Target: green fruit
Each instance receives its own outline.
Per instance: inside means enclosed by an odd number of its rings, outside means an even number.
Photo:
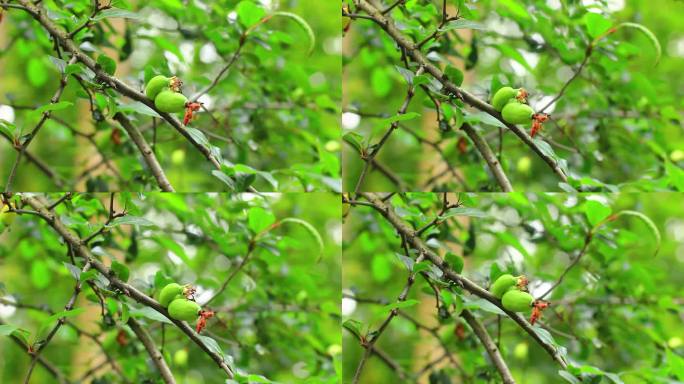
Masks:
[[[2,207],[0,210],[0,233],[4,231],[4,229],[10,226],[15,219],[17,214],[13,213],[6,213],[11,209],[6,205],[2,205]]]
[[[201,307],[196,302],[181,298],[172,301],[168,308],[168,311],[171,317],[177,320],[187,321],[190,322],[196,320],[201,309]]]
[[[177,93],[170,90],[163,90],[156,96],[155,101],[155,105],[160,111],[170,113],[174,113],[183,112],[185,108],[187,102],[187,98],[183,95],[181,93]]]
[[[162,75],[159,75],[152,78],[147,84],[145,89],[145,93],[149,99],[154,100],[159,93],[166,88],[168,88],[171,82],[171,78],[168,78]]]
[[[165,286],[160,292],[158,302],[164,307],[168,307],[169,303],[175,299],[179,294],[183,298],[182,294],[184,290],[184,286],[182,286],[176,283],[170,283]]]
[[[188,349],[181,349],[177,351],[176,351],[173,359],[175,364],[179,366],[186,366],[188,361],[189,354],[187,350]]]
[[[520,90],[519,89],[515,89],[511,87],[502,87],[495,93],[491,100],[491,104],[497,111],[501,111],[504,107],[509,101],[510,99],[515,98],[518,94]]]
[[[530,123],[535,112],[529,105],[523,104],[514,99],[504,106],[501,112],[504,120],[505,121],[511,124],[525,124]]]
[[[500,299],[509,288],[514,287],[518,284],[518,278],[512,275],[508,274],[504,274],[497,278],[490,288],[490,292],[496,297]]]
[[[531,307],[534,301],[533,296],[526,292],[521,291],[513,289],[507,292],[503,295],[502,302],[504,308],[510,311],[517,312],[523,312],[528,311]]]

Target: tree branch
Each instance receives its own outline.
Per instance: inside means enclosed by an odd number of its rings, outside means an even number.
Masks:
[[[392,206],[386,203],[374,193],[362,193],[361,195],[372,204],[373,208],[381,214],[397,231],[419,254],[423,255],[442,271],[447,279],[452,281],[467,291],[492,303],[504,312],[537,342],[563,369],[567,369],[567,363],[555,346],[549,343],[540,336],[529,322],[519,314],[508,310],[504,308],[499,300],[489,292],[472,281],[450,269],[443,259],[424,243],[422,239],[416,235],[415,230],[395,213]]]
[[[62,372],[49,361],[41,356],[36,357],[37,362],[47,370],[51,375],[55,377],[60,384],[66,384],[70,382]],[[18,337],[10,334],[10,338],[25,352],[30,356],[29,347]],[[5,325],[6,323],[0,318],[0,325]]]
[[[475,146],[489,167],[496,180],[503,192],[512,192],[513,188],[501,166],[501,164],[487,143],[471,125],[464,122],[461,128],[473,142]]]
[[[114,119],[117,120],[126,131],[131,139],[136,145],[154,176],[161,190],[167,192],[174,192],[175,190],[167,178],[154,153],[142,134],[130,121],[125,115],[121,113],[114,114]]]
[[[544,153],[541,149],[527,133],[515,125],[505,122],[499,112],[494,109],[491,105],[455,85],[438,67],[433,64],[424,56],[415,43],[410,40],[397,28],[392,20],[385,15],[367,0],[353,0],[356,7],[361,9],[367,13],[406,53],[410,57],[442,84],[445,90],[461,99],[468,104],[491,115],[504,124],[542,159],[547,163],[552,170],[563,182],[567,182],[567,177],[563,171],[553,158]]]
[[[150,357],[155,365],[158,369],[161,376],[165,383],[170,384],[175,384],[176,382],[171,372],[162,355],[156,347],[153,340],[149,334],[133,317],[129,317],[128,324],[133,331],[144,345]]]
[[[484,326],[475,317],[469,310],[465,309],[461,312],[461,316],[465,319],[481,342],[501,376],[504,384],[515,384],[515,381],[511,374],[511,373],[501,355],[497,346],[492,339]]]
[[[38,198],[21,194],[21,201],[36,210],[36,214],[44,219],[66,242],[70,244],[76,255],[90,262],[93,268],[107,277],[111,285],[139,303],[153,309],[169,319],[174,324],[191,340],[196,344],[231,378],[235,375],[222,356],[212,350],[201,340],[199,335],[189,326],[184,322],[171,318],[166,309],[160,305],[157,301],[143,293],[133,286],[126,283],[120,280],[101,262],[94,258],[90,250],[77,235],[73,234],[61,221],[57,216],[45,209],[49,204],[41,202]]]
[[[177,118],[171,114],[160,112],[156,107],[153,101],[149,99],[142,93],[132,88],[115,77],[108,74],[89,56],[79,49],[75,42],[69,38],[68,34],[62,30],[48,18],[47,13],[42,9],[36,6],[28,0],[19,0],[21,4],[25,7],[28,13],[43,26],[61,47],[70,52],[77,60],[81,62],[95,73],[97,78],[116,91],[121,94],[144,104],[156,112],[174,128],[200,152],[215,168],[220,169],[221,164],[217,158],[212,154],[211,149],[196,141]]]

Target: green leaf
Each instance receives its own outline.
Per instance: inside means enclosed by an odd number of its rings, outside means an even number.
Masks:
[[[259,6],[250,0],[243,0],[236,6],[235,10],[238,16],[238,19],[242,25],[246,27],[250,27],[257,23],[264,17],[266,13],[263,8]]]
[[[228,186],[231,191],[235,191],[237,188],[236,183],[227,175],[225,173],[218,170],[214,170],[210,173],[220,180],[225,184]]]
[[[118,217],[113,220],[106,226],[110,228],[115,227],[122,225],[127,225],[150,226],[156,226],[156,224],[144,218],[130,215],[125,215],[127,216]]]
[[[531,72],[533,71],[532,67],[528,64],[526,60],[518,50],[508,45],[504,44],[501,44],[496,46],[503,55],[519,63]]]
[[[359,154],[363,152],[363,136],[355,132],[348,132],[343,135],[343,140],[348,144],[354,148]]]
[[[153,320],[169,324],[173,324],[173,322],[163,315],[150,307],[143,307],[139,309],[133,309],[129,311],[130,316],[132,316],[136,318],[143,317]]]
[[[73,106],[73,102],[63,101],[59,101],[61,102],[47,104],[40,107],[36,109],[33,113],[40,114],[44,112],[51,111],[62,110],[70,107]]]
[[[30,335],[29,331],[12,325],[6,324],[2,324],[4,325],[0,325],[0,336],[14,336],[20,339],[27,345],[30,344],[28,340]]]
[[[256,234],[260,233],[268,229],[271,225],[275,223],[276,219],[272,212],[266,210],[260,207],[252,207],[248,212],[248,227]]]
[[[102,20],[106,18],[125,18],[129,19],[138,20],[142,17],[137,13],[122,9],[114,8],[110,8],[100,12],[91,20],[96,21]]]
[[[588,220],[592,227],[594,227],[605,219],[611,214],[612,210],[610,207],[598,201],[594,200],[588,200],[583,204],[583,209]]]
[[[589,12],[584,15],[584,23],[587,29],[589,36],[595,39],[597,37],[603,34],[609,30],[612,24],[612,22],[603,16],[597,13]]]
[[[97,59],[97,63],[106,73],[110,75],[114,75],[116,71],[117,66],[115,61],[109,57],[103,54],[100,54]]]
[[[161,117],[157,112],[146,105],[138,101],[132,103],[118,106],[117,111],[125,113],[129,113],[132,112],[154,117],[161,118]]]
[[[111,264],[110,268],[118,278],[124,282],[127,282],[130,274],[130,272],[127,266],[115,260]]]
[[[448,65],[445,70],[444,72],[447,76],[451,82],[452,82],[457,86],[461,86],[464,79],[464,75],[462,71],[459,69],[450,65]]]
[[[362,323],[356,320],[350,319],[348,319],[342,323],[342,326],[357,337],[357,339],[361,340],[362,338],[362,334],[361,329],[363,325]]]
[[[462,206],[460,207],[451,208],[442,215],[440,217],[442,220],[456,216],[467,216],[471,217],[486,218],[490,216],[488,214],[478,209],[467,207]]]
[[[559,370],[558,373],[560,376],[568,382],[574,384],[582,384],[580,383],[582,382],[569,372],[564,370]]]
[[[448,263],[452,270],[459,274],[462,272],[464,265],[464,258],[451,252],[447,252],[445,256],[445,259],[447,263]]]
[[[463,18],[459,18],[450,22],[445,26],[439,29],[442,31],[447,31],[455,29],[467,29],[486,30],[487,28],[483,25],[475,21],[469,20]]]
[[[57,322],[59,319],[73,317],[85,312],[85,308],[77,308],[72,310],[64,310],[56,313],[48,317],[48,318],[41,322],[41,325],[37,334],[40,335],[50,326]]]
[[[383,307],[384,310],[390,311],[394,309],[399,309],[414,306],[420,302],[419,300],[411,299],[410,300],[400,301],[398,301],[394,303],[389,304]]]
[[[514,18],[522,20],[529,20],[530,16],[526,8],[517,0],[498,0],[498,4],[504,7]]]

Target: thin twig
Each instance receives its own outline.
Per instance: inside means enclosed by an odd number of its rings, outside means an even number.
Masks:
[[[526,132],[515,125],[505,122],[499,112],[494,109],[491,105],[457,86],[447,78],[444,72],[431,62],[418,48],[415,43],[408,38],[399,30],[391,19],[385,15],[367,0],[354,0],[355,6],[368,14],[373,20],[378,25],[397,43],[405,53],[421,66],[437,80],[441,83],[446,91],[451,94],[477,109],[489,114],[494,117],[505,125],[541,158],[545,161],[552,170],[563,182],[567,182],[567,177],[556,161],[542,150]]]
[[[494,365],[499,372],[505,384],[515,384],[515,381],[506,363],[503,359],[499,351],[499,349],[490,336],[486,329],[469,310],[465,309],[461,312],[461,316],[463,317],[473,330],[475,334],[480,340],[483,346],[487,352]]]
[[[147,351],[152,361],[158,369],[161,376],[165,383],[170,384],[174,384],[176,383],[175,379],[162,355],[156,347],[152,338],[149,334],[133,317],[129,317],[128,324],[129,326],[140,340]]]

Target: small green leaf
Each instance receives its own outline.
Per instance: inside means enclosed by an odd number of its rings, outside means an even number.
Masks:
[[[411,300],[399,301],[384,306],[384,309],[389,311],[394,309],[398,309],[410,307],[420,303],[420,301],[413,299],[409,299]]]
[[[106,226],[110,228],[122,225],[128,225],[151,226],[156,226],[156,224],[144,218],[135,216],[125,215],[127,216],[118,217],[111,221],[111,222]]]
[[[256,234],[257,234],[265,230],[275,223],[275,217],[272,212],[266,210],[260,207],[252,207],[248,212],[248,225],[251,230]]]
[[[609,30],[612,24],[610,20],[597,13],[589,12],[584,15],[584,23],[587,29],[587,31],[590,37],[595,38],[603,34]]]
[[[107,18],[125,18],[129,19],[138,20],[142,17],[137,13],[122,9],[114,8],[109,8],[98,13],[92,20],[97,21]]]
[[[609,216],[612,211],[610,207],[598,201],[594,200],[587,200],[584,205],[583,209],[588,220],[590,224],[594,227]]]
[[[452,270],[459,274],[462,272],[464,265],[464,258],[451,252],[447,252],[445,256],[445,259],[447,263],[448,263]]]
[[[97,63],[106,73],[110,75],[114,75],[116,70],[117,65],[115,61],[109,57],[103,54],[100,54],[97,59]]]
[[[236,6],[235,10],[238,16],[238,19],[242,25],[246,27],[250,27],[257,23],[264,17],[266,13],[263,8],[259,6],[252,1],[248,0],[243,0]]]
[[[117,277],[118,278],[124,282],[127,282],[130,274],[130,272],[127,266],[115,260],[114,260],[111,265],[110,267],[111,269]]]

